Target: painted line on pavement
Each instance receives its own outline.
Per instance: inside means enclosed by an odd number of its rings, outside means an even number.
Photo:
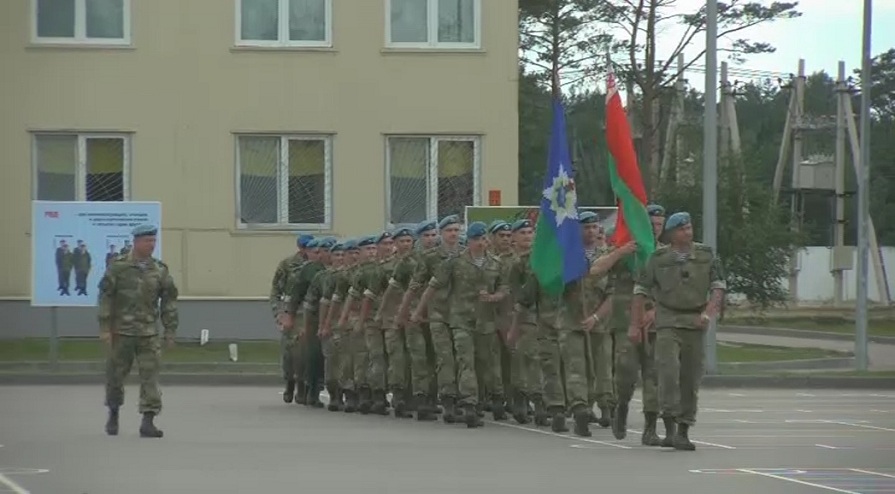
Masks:
[[[852,468],[848,469],[854,472],[880,476],[895,479],[895,475],[884,473],[868,470],[864,469]]]
[[[485,421],[488,423],[504,427],[552,436],[569,440],[573,440],[613,447],[621,449],[633,449],[632,447],[620,444],[602,441],[575,436],[556,433],[551,431],[547,431],[526,427],[519,425],[512,424],[493,421]]]
[[[805,481],[786,477],[779,475],[751,469],[737,469],[741,471],[765,477],[799,484],[811,487],[838,492],[845,494],[862,494],[858,492],[846,490],[815,483]]]
[[[30,492],[20,485],[14,482],[7,477],[3,474],[0,474],[0,483],[4,486],[9,488],[13,493],[18,494],[31,494]]]
[[[737,449],[736,447],[732,446],[714,443],[696,440],[691,439],[691,443],[698,444],[720,448],[722,449],[733,450]],[[642,431],[637,430],[633,429],[627,429],[627,431],[636,434],[642,434]]]

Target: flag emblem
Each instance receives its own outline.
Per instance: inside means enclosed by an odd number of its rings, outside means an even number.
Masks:
[[[550,204],[550,208],[554,213],[557,226],[561,226],[566,219],[577,219],[577,195],[573,178],[570,177],[566,171],[564,165],[560,164],[557,175],[553,179],[552,184],[543,191],[543,196]]]

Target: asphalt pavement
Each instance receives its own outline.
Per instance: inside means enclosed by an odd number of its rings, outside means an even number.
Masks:
[[[685,452],[640,446],[638,432],[642,423],[634,403],[629,438],[616,442],[609,431],[592,424],[593,438],[581,438],[508,422],[487,422],[483,428],[470,430],[460,425],[331,412],[283,403],[277,387],[204,387],[170,386],[164,389],[165,408],[157,423],[166,432],[163,439],[138,438],[137,387],[129,386],[118,438],[103,434],[102,386],[0,386],[0,493],[66,494],[249,493],[285,492],[444,493],[642,492],[657,491],[702,494],[760,492],[764,494],[835,492],[869,494],[895,493],[895,391],[714,389],[703,391],[697,426],[691,431],[698,451]]]

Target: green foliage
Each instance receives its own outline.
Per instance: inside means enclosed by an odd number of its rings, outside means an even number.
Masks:
[[[790,230],[789,211],[786,207],[772,203],[770,187],[765,184],[754,180],[747,180],[737,171],[743,168],[744,163],[723,165],[719,171],[717,216],[718,220],[718,249],[727,277],[729,292],[744,295],[751,304],[764,308],[785,302],[787,298],[787,289],[782,285],[788,275],[788,266],[792,246],[804,246],[804,237]],[[670,214],[679,211],[686,211],[693,215],[697,239],[700,235],[702,222],[702,184],[700,178],[691,184],[665,185],[660,191],[658,200]]]

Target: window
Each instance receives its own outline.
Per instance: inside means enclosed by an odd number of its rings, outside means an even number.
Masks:
[[[34,181],[34,198],[38,200],[67,201],[129,201],[129,177],[130,159],[129,136],[120,134],[84,134],[42,133],[35,134],[33,139]]]
[[[480,140],[476,137],[389,136],[387,140],[386,154],[388,182],[387,186],[388,224],[417,223],[430,218],[441,218],[449,214],[463,214],[466,206],[479,205]]]
[[[331,225],[331,207],[332,143],[331,136],[315,136],[293,135],[280,136],[266,135],[243,135],[237,137],[237,206],[240,226],[252,228],[278,228],[329,229]]]
[[[277,47],[331,47],[331,0],[237,0],[237,45],[246,46]]]
[[[130,0],[32,0],[33,12],[33,41],[37,43],[80,44],[130,44]]]
[[[480,44],[480,0],[387,0],[388,9],[387,18],[388,45],[395,47],[424,48],[478,48]]]

